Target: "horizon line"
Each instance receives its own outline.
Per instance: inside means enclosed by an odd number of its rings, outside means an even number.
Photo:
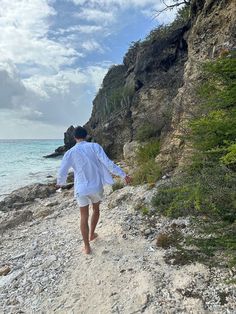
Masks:
[[[65,140],[62,138],[0,138],[0,142],[2,140]]]

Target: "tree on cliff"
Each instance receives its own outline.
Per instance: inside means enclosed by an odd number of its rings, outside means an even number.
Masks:
[[[191,0],[172,0],[174,1],[170,4],[167,4],[165,0],[160,1],[164,4],[164,8],[154,11],[156,12],[155,17],[159,16],[162,13],[166,11],[171,10],[177,7],[182,6],[190,6]]]

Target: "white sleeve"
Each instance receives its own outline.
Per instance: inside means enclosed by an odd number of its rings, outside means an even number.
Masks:
[[[71,160],[69,151],[67,152],[66,152],[62,160],[60,168],[58,173],[57,180],[57,184],[60,185],[65,185],[66,183],[68,172],[71,166]]]
[[[122,178],[124,178],[126,177],[126,173],[111,160],[108,157],[101,146],[99,144],[95,143],[94,145],[95,149],[95,152],[98,158],[103,165],[113,174]]]

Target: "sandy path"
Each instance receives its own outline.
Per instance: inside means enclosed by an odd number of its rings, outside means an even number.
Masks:
[[[118,313],[126,314],[139,313],[153,314],[160,313],[191,313],[195,314],[210,313],[234,313],[234,296],[231,288],[225,286],[224,279],[230,276],[228,270],[216,269],[213,272],[205,266],[197,263],[183,266],[166,264],[164,260],[165,250],[156,247],[153,242],[153,238],[169,223],[164,217],[157,221],[154,233],[144,238],[143,233],[145,227],[141,213],[134,210],[136,204],[141,201],[149,202],[155,190],[148,190],[144,187],[126,187],[107,196],[101,207],[101,217],[97,230],[99,237],[92,244],[92,254],[87,256],[81,252],[82,242],[79,227],[79,210],[70,193],[58,194],[34,204],[35,220],[11,229],[2,236],[0,257],[5,264],[10,264],[12,270],[11,275],[16,277],[11,281],[9,275],[0,278],[0,313],[42,313],[89,314],[99,313],[103,314]],[[220,294],[228,288],[228,301],[221,305]],[[49,216],[44,213],[49,210]]]

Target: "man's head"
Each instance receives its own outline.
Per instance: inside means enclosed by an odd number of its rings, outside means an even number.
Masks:
[[[75,128],[74,132],[74,136],[76,140],[78,140],[85,139],[87,135],[87,133],[86,129],[80,126],[79,126]]]

